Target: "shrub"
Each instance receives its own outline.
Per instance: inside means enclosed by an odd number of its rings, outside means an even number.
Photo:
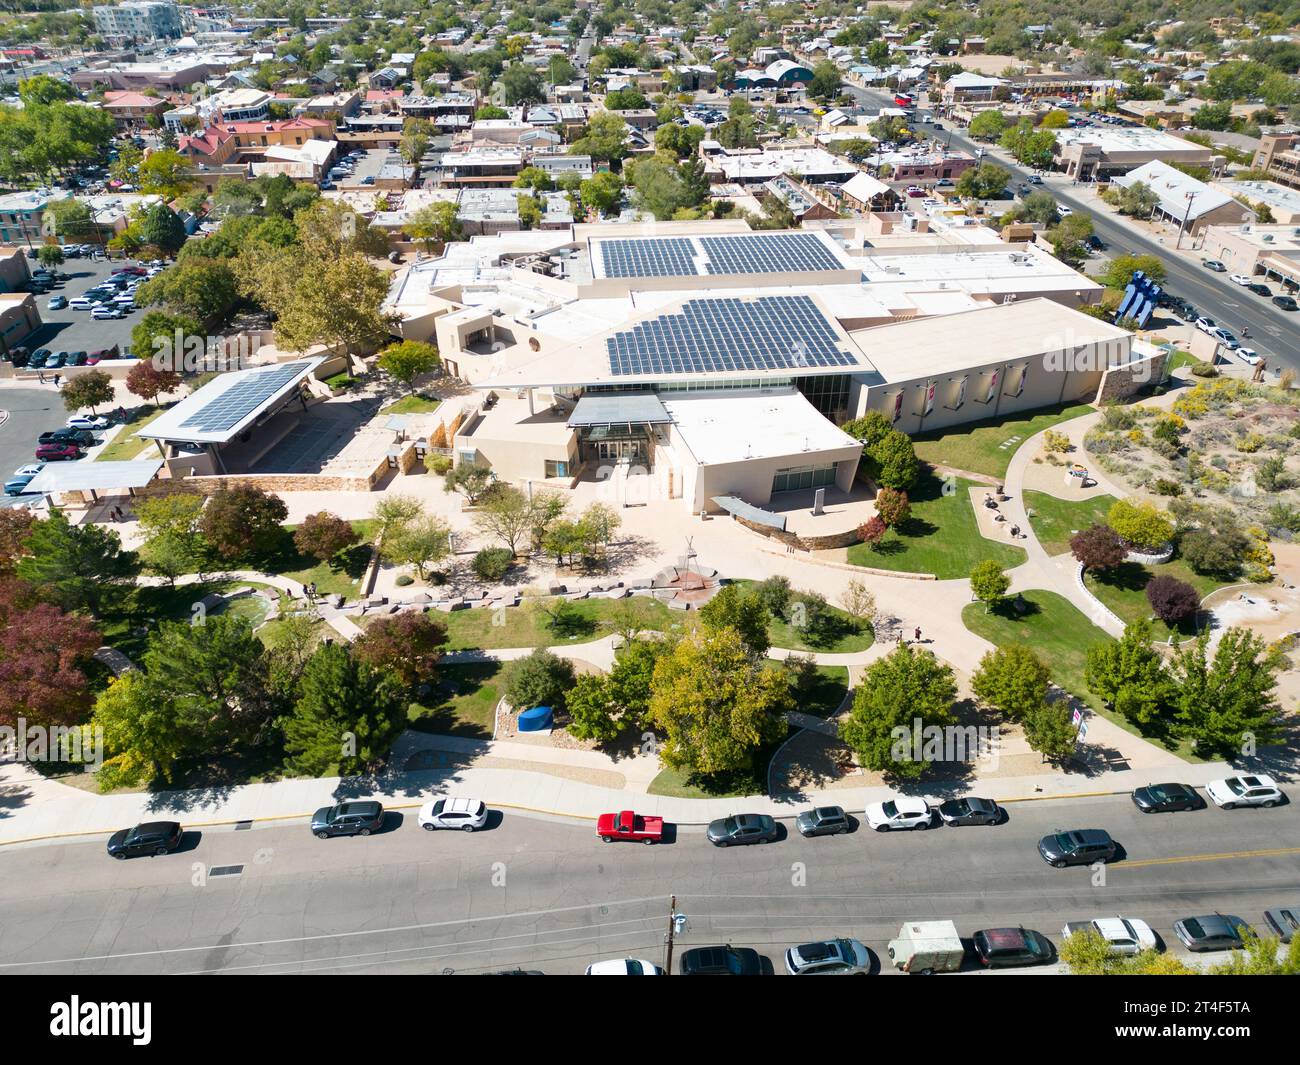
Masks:
[[[785,617],[791,598],[791,586],[789,580],[783,576],[778,575],[767,578],[754,587],[754,593],[767,609],[770,614],[775,617]]]
[[[510,566],[512,559],[512,555],[509,549],[500,547],[489,547],[481,550],[473,557],[472,566],[474,573],[481,579],[492,582],[499,582],[504,577]]]
[[[1124,559],[1127,553],[1121,537],[1109,526],[1104,524],[1096,524],[1074,534],[1070,541],[1071,550],[1077,561],[1090,570],[1104,570],[1119,565]]]
[[[910,502],[906,491],[886,487],[882,487],[878,492],[875,501],[875,505],[877,514],[887,527],[894,527],[907,520],[910,516]]]
[[[395,585],[399,587],[406,587],[412,585],[414,582],[414,578],[406,574],[400,574],[395,580]]]
[[[857,534],[861,542],[865,543],[874,549],[880,542],[887,531],[887,527],[882,519],[877,515],[858,527]]]
[[[1052,430],[1047,430],[1044,436],[1044,447],[1047,452],[1063,454],[1071,451],[1072,445],[1068,434]]]
[[[1208,362],[1202,361],[1198,361],[1191,365],[1190,372],[1195,376],[1206,379],[1215,378],[1219,377],[1219,370],[1215,366]]]
[[[1146,586],[1145,594],[1156,616],[1169,625],[1178,624],[1195,613],[1199,604],[1199,595],[1192,585],[1167,575],[1162,575],[1153,578]]]
[[[1259,451],[1265,445],[1265,439],[1260,435],[1256,433],[1249,433],[1237,438],[1236,445],[1237,450],[1248,454],[1252,454]]]
[[[1171,479],[1165,478],[1157,478],[1152,484],[1151,489],[1155,494],[1165,496],[1178,496],[1182,494],[1183,489],[1180,483]]]
[[[1136,426],[1138,418],[1135,412],[1130,407],[1111,405],[1103,408],[1102,424],[1105,429],[1113,431],[1126,431]]]
[[[1149,502],[1123,499],[1115,501],[1108,512],[1107,522],[1126,542],[1138,548],[1152,550],[1159,548],[1170,540],[1174,531],[1173,524],[1167,515]]]
[[[1188,531],[1180,537],[1178,545],[1179,554],[1197,574],[1228,578],[1236,576],[1240,569],[1242,557],[1249,546],[1248,538],[1233,525],[1216,529],[1199,528]]]
[[[450,456],[436,453],[431,453],[426,456],[426,466],[433,474],[445,476],[451,469],[453,462]]]
[[[1256,481],[1259,487],[1269,492],[1278,492],[1283,491],[1290,487],[1292,482],[1286,471],[1284,459],[1279,456],[1273,456],[1261,462],[1256,471]]]
[[[339,552],[358,542],[360,538],[351,523],[329,512],[319,512],[307,516],[293,533],[294,544],[301,553],[322,562],[333,557]]]
[[[574,667],[568,660],[560,658],[545,648],[538,648],[529,655],[511,662],[505,669],[503,693],[512,706],[520,711],[542,705],[563,709],[566,691],[573,686],[575,679]]]

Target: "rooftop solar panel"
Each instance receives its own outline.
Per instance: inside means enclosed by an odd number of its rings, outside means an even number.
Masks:
[[[775,296],[746,300],[735,298],[702,299],[685,302],[680,311],[645,321],[606,339],[611,374],[616,376],[649,375],[713,374],[761,370],[790,370],[857,365],[856,359],[838,346],[838,336],[808,296]]]
[[[747,274],[841,270],[843,266],[824,243],[813,233],[762,233],[700,237],[699,241],[708,257],[707,272],[711,274]]]
[[[246,377],[180,423],[183,428],[192,428],[205,433],[230,429],[252,413],[295,377],[302,373],[304,363],[295,362],[280,365]]]
[[[654,277],[693,276],[699,273],[694,263],[695,249],[691,238],[675,238],[616,239],[602,240],[598,242],[605,277]]]

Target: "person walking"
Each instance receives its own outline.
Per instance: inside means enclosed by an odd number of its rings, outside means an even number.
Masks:
[[[922,639],[921,627],[917,626],[914,631],[914,635],[915,641],[919,644]]]

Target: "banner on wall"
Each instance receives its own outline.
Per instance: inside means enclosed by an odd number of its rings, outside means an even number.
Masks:
[[[956,399],[952,409],[959,409],[965,402],[968,379],[968,375],[961,377]]]
[[[1018,397],[1023,393],[1026,384],[1028,372],[1028,362],[1022,368],[1014,396]]]
[[[997,390],[1000,379],[1000,368],[993,372],[989,382],[987,392],[984,398],[984,403],[992,402],[997,394]]]
[[[900,389],[895,395],[893,404],[892,417],[892,422],[897,422],[901,417],[904,394],[903,390]]]
[[[932,380],[929,384],[926,390],[925,404],[923,410],[923,415],[929,415],[932,411],[934,407],[936,388],[936,384]]]

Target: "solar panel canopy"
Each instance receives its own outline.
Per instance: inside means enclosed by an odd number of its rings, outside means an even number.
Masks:
[[[752,233],[745,234],[693,237],[655,237],[620,239],[601,239],[593,242],[598,253],[602,277],[634,278],[839,271],[846,268],[822,239],[815,233]]]
[[[648,319],[605,340],[611,375],[617,376],[667,376],[764,371],[805,371],[816,368],[857,367],[858,361],[840,346],[840,338],[809,296],[773,296],[744,299],[732,297],[690,300],[679,311]]]
[[[287,384],[303,372],[304,364],[295,361],[250,375],[222,393],[213,400],[179,423],[182,428],[192,428],[204,433],[217,432],[232,428],[255,411]]]

